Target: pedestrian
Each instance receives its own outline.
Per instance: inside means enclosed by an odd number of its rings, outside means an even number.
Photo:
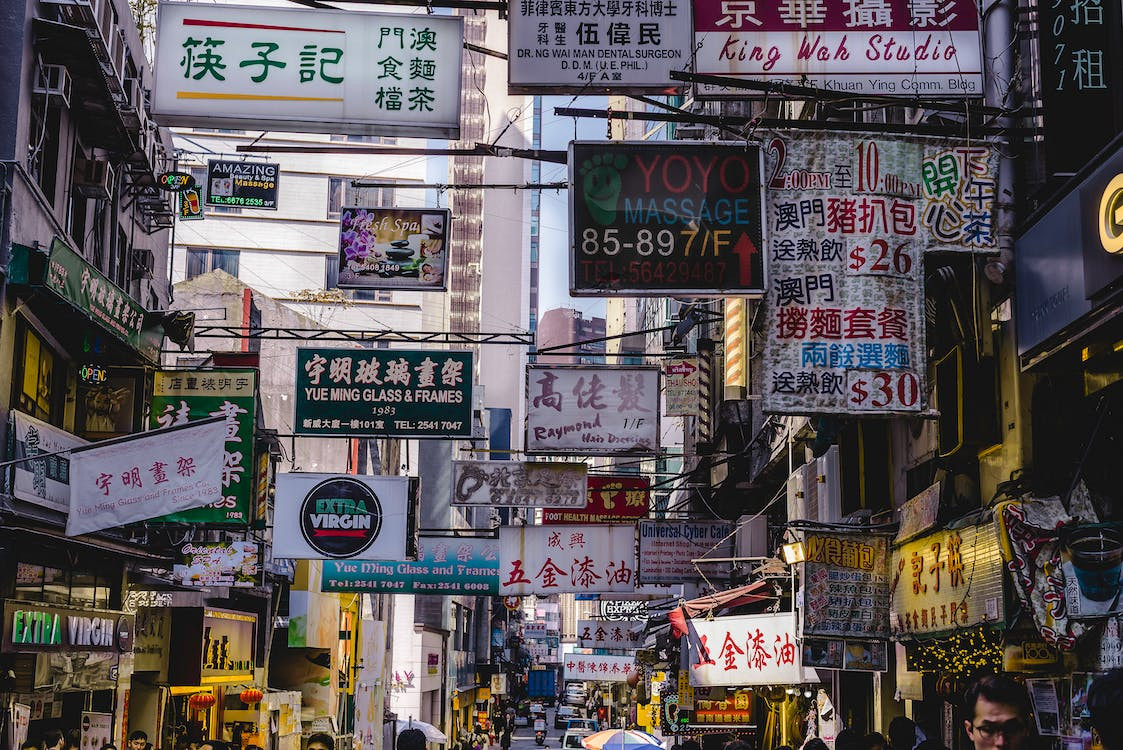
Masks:
[[[887,750],[887,743],[885,738],[880,732],[874,732],[867,735],[866,736],[863,741],[863,750]]]
[[[1012,750],[1022,750],[1028,746],[1031,732],[1029,721],[1031,709],[1028,695],[1024,687],[1005,675],[984,675],[974,680],[965,691],[963,701],[964,727],[976,750],[989,750],[993,748],[1008,748]]]
[[[108,743],[107,744],[103,744],[99,750],[117,750],[116,744]]]
[[[127,750],[144,750],[148,742],[148,734],[143,730],[138,729],[129,733],[127,740]]]
[[[307,750],[335,750],[335,745],[334,738],[329,734],[321,732],[319,733],[313,733],[309,738],[307,746]]]
[[[925,739],[918,744],[916,750],[947,750],[941,743],[933,739]]]
[[[835,750],[862,750],[861,745],[862,739],[855,730],[849,728],[845,728],[837,733],[835,740]]]
[[[81,746],[81,731],[77,728],[72,728],[66,731],[67,743],[67,750],[80,750]]]
[[[1123,750],[1123,724],[1120,720],[1119,712],[1123,707],[1123,669],[1114,669],[1094,680],[1087,694],[1087,707],[1092,725],[1099,735],[1105,750]]]
[[[830,750],[823,740],[817,737],[815,737],[808,740],[803,746],[802,750]]]
[[[222,740],[216,739],[205,739],[200,745],[199,750],[230,750],[230,747],[228,743]]]
[[[25,741],[20,745],[20,750],[40,750],[40,744],[30,739]]]
[[[916,744],[917,739],[916,724],[906,716],[898,716],[891,720],[888,729],[889,746],[891,750],[913,750]]]
[[[678,750],[701,750],[700,744],[696,740],[690,739],[685,740],[678,746]],[[786,750],[793,750],[789,746]],[[782,748],[778,748],[775,750],[782,750]]]
[[[421,730],[413,728],[407,728],[398,734],[396,742],[396,750],[426,750],[426,736]]]
[[[49,729],[44,732],[41,742],[41,746],[42,750],[63,750],[65,743],[65,738],[62,732],[57,729]]]
[[[509,750],[512,742],[512,736],[513,726],[508,725],[502,734],[500,740],[500,745],[503,750]]]

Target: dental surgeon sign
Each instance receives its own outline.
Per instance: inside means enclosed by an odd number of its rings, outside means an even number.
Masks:
[[[762,157],[757,146],[710,144],[603,142],[572,142],[569,149],[571,250],[570,255],[571,293],[585,296],[703,294],[763,295],[766,290],[762,254],[765,241],[762,190]]]

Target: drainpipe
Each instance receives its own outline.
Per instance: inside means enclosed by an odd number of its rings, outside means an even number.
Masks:
[[[991,0],[983,9],[984,56],[987,63],[984,72],[985,105],[1012,110],[1017,106],[1018,87],[1014,77],[1015,41],[1014,30],[1015,0]],[[1001,145],[996,190],[995,226],[999,251],[998,257],[987,264],[985,270],[988,279],[997,284],[1002,283],[1014,260],[1014,241],[1015,207],[1014,198],[1015,164],[1011,154],[1013,145],[1012,140]],[[1009,133],[1013,123],[1012,117],[1003,116],[996,122]]]

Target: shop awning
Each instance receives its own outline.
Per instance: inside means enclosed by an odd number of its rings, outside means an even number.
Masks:
[[[717,609],[727,609],[762,602],[770,602],[776,598],[772,585],[765,581],[757,581],[752,583],[732,589],[697,598],[686,602],[672,610],[667,615],[674,637],[678,638],[687,633],[686,619],[709,613]]]

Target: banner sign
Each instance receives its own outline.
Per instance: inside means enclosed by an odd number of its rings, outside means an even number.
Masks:
[[[526,448],[527,452],[572,453],[582,455],[612,455],[624,453],[656,453],[659,445],[659,368],[640,366],[604,367],[527,365],[527,393]]]
[[[648,607],[646,601],[628,601],[601,599],[599,603],[601,619],[614,622],[619,621],[639,621],[646,622],[648,618]]]
[[[328,560],[324,562],[321,580],[321,591],[328,592],[385,593],[452,595],[497,595],[499,588],[499,558],[498,541],[494,539],[423,536],[419,540],[417,561],[348,561]]]
[[[900,544],[928,530],[936,525],[938,518],[942,483],[939,480],[901,505],[898,511],[900,518],[898,532],[893,543]]]
[[[649,505],[650,481],[647,477],[625,475],[617,476],[591,475],[587,477],[588,490],[586,503],[581,510],[548,508],[543,511],[542,524],[630,522],[647,515]]]
[[[97,652],[128,653],[134,650],[135,616],[119,611],[55,606],[31,601],[5,600],[3,610],[3,632],[0,651],[7,653],[36,653],[55,652],[73,655],[77,652]]]
[[[591,14],[575,5],[532,3],[513,3],[509,10],[508,87],[512,93],[587,93],[673,87],[679,85],[670,78],[669,71],[687,69],[690,64],[692,43],[689,6],[676,3],[616,3]]]
[[[685,653],[692,687],[704,687],[798,684],[802,681],[801,656],[798,641],[798,627],[795,613],[779,613],[715,618],[711,620],[696,618],[688,621],[687,648]]]
[[[306,436],[366,436],[416,438],[443,438],[472,437],[472,352],[447,351],[333,349],[297,349],[297,361],[294,432]]]
[[[310,473],[277,474],[274,517],[273,556],[279,558],[306,559],[324,559],[407,560],[407,536],[410,532],[410,520],[415,518],[408,477],[339,475]]]
[[[641,521],[639,525],[639,552],[638,567],[639,581],[644,583],[673,584],[697,577],[697,567],[690,561],[704,557],[729,558],[733,556],[733,528],[731,522]],[[703,564],[708,578],[729,578],[728,563]],[[725,570],[719,569],[717,565],[725,565]]]
[[[1003,566],[997,533],[993,523],[950,530],[944,530],[912,540],[894,550],[891,557],[890,622],[893,635],[922,635],[937,634],[982,624],[1001,624],[1005,622]]]
[[[40,459],[18,461],[12,464],[10,479],[11,492],[16,498],[63,513],[68,513],[70,506],[70,457],[65,453],[57,455],[45,455]],[[14,444],[11,456],[16,459],[30,458],[39,455],[55,453],[87,445],[87,441],[61,429],[16,410],[11,410],[10,422],[13,428],[9,438]]]
[[[576,633],[579,647],[586,648],[635,650],[643,647],[644,639],[643,631],[645,626],[644,622],[637,621],[629,623],[616,623],[594,620],[579,620]]]
[[[261,574],[259,549],[257,542],[243,541],[242,542],[184,543],[178,550],[178,560],[173,566],[173,582],[181,586],[218,586],[251,587],[257,584]]]
[[[598,526],[574,525],[570,526],[550,526],[500,527],[500,594],[505,595],[568,593],[632,592],[635,584],[634,525]]]
[[[603,296],[660,296],[679,293],[763,295],[767,289],[761,250],[765,243],[760,150],[754,145],[606,142],[571,142],[569,151],[570,203],[570,283],[572,295]]]
[[[806,560],[803,567],[804,602],[803,635],[850,636],[887,638],[889,634],[889,562],[888,538],[881,536],[849,534],[829,534],[808,532],[804,541]]]
[[[545,639],[547,636],[547,626],[545,622],[528,622],[523,625],[523,637],[531,639]]]
[[[451,505],[459,506],[583,508],[587,499],[587,467],[585,463],[567,462],[493,461],[452,461]]]
[[[698,358],[688,357],[665,364],[663,369],[664,383],[664,414],[668,416],[692,416],[697,413],[699,402],[699,375]]]
[[[446,274],[450,212],[446,209],[418,209],[343,207],[340,215],[339,264],[338,287],[342,289],[405,289],[418,291],[443,290],[447,288]]]
[[[899,136],[876,138],[850,133],[802,133],[775,137],[769,144],[769,245],[767,251],[770,287],[764,355],[763,411],[784,414],[868,414],[915,413],[923,409],[926,394],[923,301],[923,254],[930,250],[995,252],[995,152],[984,144]]]
[[[569,654],[565,656],[563,681],[620,682],[626,681],[628,674],[635,670],[634,656],[622,656],[579,654]]]
[[[463,20],[458,16],[418,15],[160,2],[154,63],[153,114],[162,125],[174,126],[458,138]]]
[[[254,439],[257,414],[257,371],[252,369],[216,369],[197,371],[157,371],[154,375],[150,426],[154,428],[171,427],[210,417],[221,417],[225,420],[226,436],[223,454],[222,496],[218,501],[183,512],[159,517],[159,521],[213,524],[248,524],[253,517],[252,505],[255,494],[255,479],[253,473]]]
[[[66,536],[72,536],[158,517],[170,510],[176,512],[218,501],[222,497],[223,457],[227,426],[223,420],[214,419],[102,442],[72,449],[70,462],[71,484],[70,509],[66,526]]]
[[[979,10],[971,0],[953,0],[940,4],[913,3],[908,0],[887,0],[870,3],[836,0],[823,0],[812,3],[740,3],[721,0],[698,0],[693,4],[697,73],[818,87],[829,91],[850,92],[856,95],[895,95],[911,97],[981,96],[983,92]],[[747,90],[701,85],[697,89],[698,96],[745,96]]]
[[[241,207],[276,210],[279,187],[279,173],[280,169],[278,164],[258,161],[209,160],[205,204],[209,206]]]

